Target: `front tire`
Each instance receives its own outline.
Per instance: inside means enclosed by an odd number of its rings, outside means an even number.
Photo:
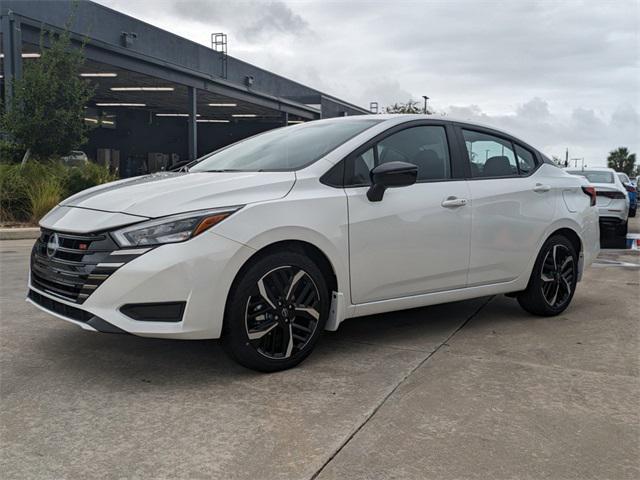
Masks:
[[[301,252],[272,252],[253,262],[243,271],[235,282],[227,304],[223,341],[227,350],[237,362],[248,368],[264,372],[271,372],[288,369],[300,363],[311,353],[326,323],[330,304],[330,296],[326,282],[318,266]]]
[[[577,282],[577,266],[578,256],[572,243],[565,237],[561,235],[555,235],[547,240],[543,246],[537,258],[526,290],[516,298],[523,309],[532,314],[543,316],[553,316],[562,313],[569,305],[574,294]]]

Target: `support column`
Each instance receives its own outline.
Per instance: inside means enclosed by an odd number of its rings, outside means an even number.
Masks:
[[[1,18],[1,27],[3,35],[3,52],[4,56],[3,61],[4,73],[5,107],[8,111],[10,109],[14,91],[13,84],[14,79],[22,77],[21,36],[20,24],[11,12],[9,12]]]
[[[289,117],[289,116],[288,112],[284,111],[285,112],[280,112],[282,113],[282,117],[283,125],[286,126],[288,125]]]
[[[194,160],[198,157],[197,126],[197,92],[195,87],[188,87],[188,149],[189,161]]]

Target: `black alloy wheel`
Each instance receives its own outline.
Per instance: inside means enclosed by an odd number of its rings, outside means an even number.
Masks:
[[[517,294],[517,299],[522,308],[532,314],[544,316],[553,316],[562,313],[569,305],[575,292],[578,276],[578,255],[572,242],[562,235],[554,235],[545,242],[540,251],[533,268],[526,290]]]
[[[546,254],[542,266],[541,275],[540,273],[542,294],[548,305],[553,308],[561,308],[566,301],[571,298],[573,290],[575,271],[574,259],[572,254],[566,246],[561,244],[555,244]]]
[[[286,359],[302,350],[307,344],[317,328],[320,315],[319,309],[320,295],[318,288],[309,274],[303,269],[291,266],[282,266],[269,271],[257,281],[254,290],[247,300],[245,315],[245,325],[249,342],[261,354],[270,359]]]
[[[275,251],[252,260],[240,273],[232,286],[227,303],[222,339],[227,351],[241,364],[252,369],[265,372],[279,371],[295,366],[310,354],[324,328],[329,313],[330,295],[323,272],[303,251]]]

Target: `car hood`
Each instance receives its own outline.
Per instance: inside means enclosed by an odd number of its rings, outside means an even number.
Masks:
[[[164,172],[118,181],[98,186],[81,192],[61,202],[62,207],[75,207],[154,218],[179,213],[203,209],[239,205],[282,198],[290,191],[295,181],[295,172],[205,172],[183,173]]]

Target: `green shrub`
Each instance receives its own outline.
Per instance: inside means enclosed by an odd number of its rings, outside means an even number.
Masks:
[[[26,183],[25,179],[20,173],[19,165],[0,164],[0,222],[18,222],[25,221],[30,217],[28,199],[26,193]]]
[[[109,173],[106,168],[92,163],[88,163],[79,167],[68,167],[57,161],[26,163],[22,168],[19,164],[0,164],[0,222],[27,222],[36,223],[52,208],[65,198],[82,190],[104,183],[115,180],[116,176]]]
[[[25,148],[15,143],[6,140],[0,139],[0,163],[15,163],[20,162],[25,152]]]
[[[89,162],[81,166],[75,167],[70,167],[68,173],[68,178],[66,184],[66,192],[68,196],[74,194],[91,187],[116,180],[117,176],[109,172],[107,168],[94,163]]]
[[[45,175],[37,177],[32,177],[26,184],[26,194],[28,199],[30,222],[37,223],[40,219],[63,199],[65,191],[64,184],[64,178],[55,174],[50,175]]]

